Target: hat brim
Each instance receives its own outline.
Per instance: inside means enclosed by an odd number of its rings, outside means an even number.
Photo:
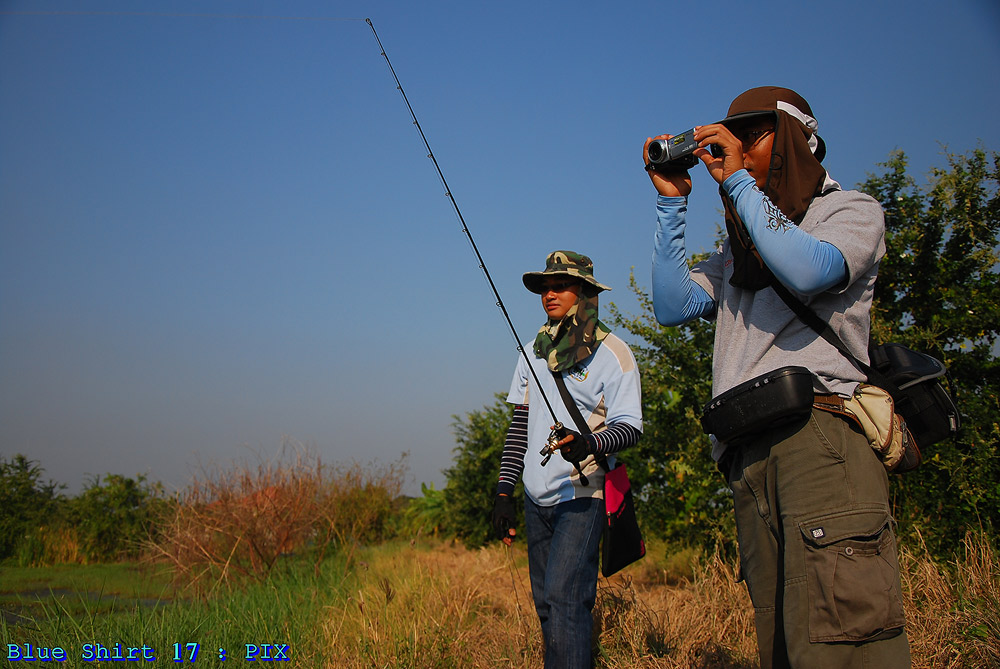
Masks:
[[[531,293],[542,294],[543,290],[543,282],[546,277],[561,276],[565,276],[591,285],[595,287],[600,291],[611,290],[611,288],[597,281],[592,277],[569,271],[539,271],[523,273],[522,281],[525,286]]]
[[[732,126],[751,121],[758,118],[767,117],[777,118],[777,110],[760,110],[737,113],[729,116],[718,122],[728,128],[732,129]],[[826,152],[825,142],[817,133],[813,132],[817,145],[813,152],[817,160],[821,162],[825,158]]]
[[[719,121],[719,123],[727,126],[736,125],[762,117],[769,117],[774,118],[776,115],[776,110],[761,110],[757,111],[750,111],[733,114]]]

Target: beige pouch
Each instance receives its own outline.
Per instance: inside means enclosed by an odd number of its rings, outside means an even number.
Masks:
[[[858,420],[871,446],[878,454],[887,470],[891,471],[897,467],[905,454],[909,436],[903,419],[895,412],[892,397],[883,389],[873,385],[861,384],[857,388],[853,396],[844,401],[844,408]]]

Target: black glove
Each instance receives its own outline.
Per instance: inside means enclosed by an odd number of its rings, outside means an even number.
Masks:
[[[563,437],[572,435],[574,439],[568,443],[560,447],[560,452],[563,458],[567,461],[574,464],[580,463],[595,451],[586,436],[567,428],[563,428]]]
[[[510,538],[510,529],[515,527],[516,517],[513,498],[507,495],[497,494],[494,501],[494,505],[492,515],[492,523],[496,538],[501,540]]]

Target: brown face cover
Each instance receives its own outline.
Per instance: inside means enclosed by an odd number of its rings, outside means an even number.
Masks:
[[[812,120],[812,112],[807,102],[792,90],[778,87],[758,87],[744,92],[732,102],[727,117],[720,122],[731,127],[766,115],[774,119],[775,127],[769,171],[763,191],[770,201],[790,220],[797,224],[801,221],[812,199],[820,193],[826,178],[826,171],[820,163],[825,154],[825,147],[822,141],[798,116]],[[720,190],[726,213],[726,224],[734,256],[734,274],[730,281],[732,285],[755,290],[769,285],[774,277],[761,259],[727,195]]]
[[[825,146],[816,135],[817,148],[815,155],[809,141],[815,132],[786,110],[790,107],[811,118],[813,114],[807,102],[792,90],[778,87],[757,87],[744,92],[732,102],[727,117],[721,122],[728,126],[762,115],[771,115],[775,120],[775,129],[770,166],[764,193],[788,218],[797,224],[801,221],[810,202],[820,191],[826,177],[826,171],[820,163],[825,153]]]

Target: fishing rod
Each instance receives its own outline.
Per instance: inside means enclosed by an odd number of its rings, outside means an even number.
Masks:
[[[366,22],[370,27],[400,93],[427,151],[427,155],[433,163],[445,191],[445,195],[449,198],[465,233],[496,300],[496,304],[500,309],[517,345],[517,350],[523,357],[554,423],[545,447],[539,453],[544,456],[542,465],[546,464],[551,456],[558,448],[557,443],[565,434],[563,425],[558,419],[540,383],[537,375],[529,360],[503,301],[457,203],[448,185],[442,170],[433,152],[402,86],[370,18],[365,18]],[[581,483],[588,485],[587,478],[583,473],[579,463],[573,463],[579,472]]]

